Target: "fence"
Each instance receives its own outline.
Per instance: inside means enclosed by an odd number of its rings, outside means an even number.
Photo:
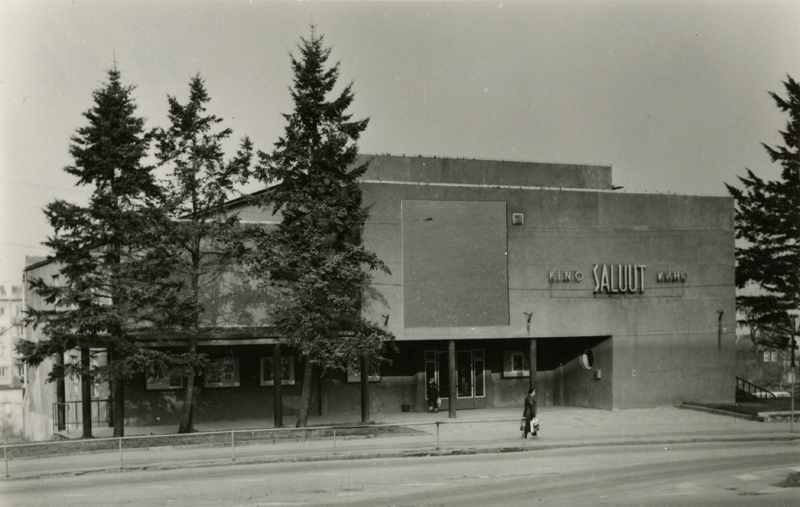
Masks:
[[[67,440],[2,446],[6,477],[10,477],[12,461],[19,463],[15,469],[19,475],[94,471],[152,466],[172,466],[176,463],[188,464],[227,461],[260,461],[326,458],[363,453],[378,455],[387,451],[421,453],[442,450],[444,445],[465,444],[475,445],[457,428],[461,425],[511,423],[508,428],[515,433],[519,419],[478,421],[441,421],[395,424],[378,424],[343,426],[319,426],[303,428],[282,428],[233,430],[198,433]],[[497,438],[507,444],[510,434]],[[442,432],[441,426],[449,427],[448,432]],[[489,437],[483,444],[493,443]],[[525,440],[516,449],[524,447]]]
[[[73,426],[77,428],[83,425],[82,400],[59,403],[53,403],[52,409],[53,413],[53,431],[69,430],[69,428]],[[93,425],[107,424],[112,420],[110,412],[112,407],[109,399],[96,399],[91,401],[91,416]]]

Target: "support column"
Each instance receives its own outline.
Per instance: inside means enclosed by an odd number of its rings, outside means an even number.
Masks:
[[[279,342],[273,345],[273,373],[274,389],[273,393],[274,403],[273,411],[274,415],[274,425],[277,429],[283,426],[282,399],[282,369],[281,346]]]
[[[82,416],[83,438],[92,438],[92,414],[91,403],[92,381],[91,377],[88,372],[91,367],[90,350],[87,346],[80,349],[81,353],[81,365],[83,371],[81,377],[81,394]]]
[[[369,412],[369,385],[368,381],[369,373],[369,361],[366,355],[363,355],[361,359],[361,421],[364,423],[369,422],[370,415]]]
[[[458,375],[456,369],[456,347],[455,340],[450,340],[448,348],[449,387],[449,418],[456,419],[457,389]]]
[[[531,337],[529,348],[529,358],[530,378],[530,382],[529,387],[536,389],[537,387],[537,340]]]

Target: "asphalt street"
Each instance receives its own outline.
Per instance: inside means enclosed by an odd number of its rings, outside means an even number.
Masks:
[[[539,450],[524,452],[395,459],[342,460],[319,462],[235,465],[151,471],[142,469],[0,482],[0,498],[4,507],[48,507],[145,505],[150,506],[277,506],[281,505],[426,506],[608,505],[619,506],[795,506],[800,504],[800,487],[787,487],[800,472],[800,450],[796,442],[724,442],[606,446]]]

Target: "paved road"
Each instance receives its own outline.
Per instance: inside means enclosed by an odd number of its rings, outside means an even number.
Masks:
[[[717,443],[660,445],[633,445],[439,457],[238,465],[159,471],[136,470],[0,482],[0,504],[4,507],[38,506],[80,507],[130,505],[165,506],[245,506],[249,507],[293,505],[404,506],[519,506],[541,505],[684,506],[792,506],[800,504],[800,489],[775,486],[800,471],[800,450],[795,442],[725,442]]]

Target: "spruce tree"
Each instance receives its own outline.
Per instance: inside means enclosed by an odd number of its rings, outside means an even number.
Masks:
[[[83,114],[88,123],[71,137],[70,153],[75,163],[63,169],[77,178],[77,185],[92,187],[92,194],[86,207],[58,200],[46,205],[45,213],[55,233],[43,243],[54,251],[49,257],[60,269],[59,281],[35,279],[31,286],[51,307],[28,311],[28,321],[42,329],[48,340],[22,344],[19,349],[28,365],[38,365],[47,357],[73,349],[80,349],[84,356],[92,349],[105,349],[108,353],[108,365],[93,369],[86,356],[81,362],[54,368],[49,378],[79,375],[84,382],[108,380],[112,381],[114,402],[114,436],[124,436],[124,379],[148,360],[148,353],[140,348],[130,332],[148,318],[143,309],[158,306],[162,297],[161,285],[170,277],[159,266],[147,265],[142,253],[153,239],[153,224],[158,222],[158,208],[153,205],[159,194],[159,188],[152,174],[152,167],[143,163],[151,140],[144,130],[145,119],[135,116],[134,86],[124,86],[117,66],[107,72],[107,82],[93,93],[94,105]],[[91,436],[90,422],[84,421],[84,436]],[[83,404],[90,404],[85,388]]]
[[[258,237],[249,266],[254,277],[263,281],[261,288],[271,296],[280,295],[269,311],[284,343],[297,349],[305,363],[297,427],[306,426],[314,366],[324,369],[343,369],[366,356],[372,362],[381,360],[382,343],[393,338],[387,331],[362,316],[362,298],[371,278],[368,270],[389,270],[374,254],[365,248],[360,239],[367,215],[362,206],[362,196],[358,181],[367,169],[366,163],[356,167],[357,141],[367,126],[369,119],[355,120],[346,111],[354,99],[351,82],[336,96],[329,100],[339,77],[339,63],[326,69],[326,64],[331,52],[312,25],[310,39],[301,38],[298,57],[290,55],[294,76],[291,91],[295,111],[284,115],[287,122],[284,135],[275,144],[271,154],[260,152],[256,174],[268,187],[260,195],[260,206],[282,217],[279,225]]]
[[[226,162],[222,144],[232,133],[231,129],[218,129],[222,119],[206,113],[206,105],[211,99],[199,74],[191,79],[189,100],[184,106],[173,96],[168,97],[170,127],[156,132],[158,161],[173,168],[166,182],[163,205],[169,218],[157,243],[149,254],[169,265],[173,276],[185,284],[179,295],[181,303],[165,311],[169,314],[160,327],[179,332],[188,342],[185,350],[168,358],[168,363],[182,368],[184,376],[183,404],[178,432],[183,433],[193,431],[193,408],[196,395],[196,376],[207,363],[207,356],[198,350],[199,336],[216,323],[203,318],[204,314],[219,316],[219,311],[210,311],[209,305],[220,306],[215,297],[220,291],[216,290],[220,284],[226,284],[223,296],[231,297],[231,292],[248,289],[245,283],[233,288],[237,256],[243,251],[243,231],[235,214],[224,213],[226,202],[233,196],[237,184],[247,183],[253,144],[245,137],[235,158]]]
[[[790,331],[789,312],[800,310],[800,85],[789,76],[784,83],[787,94],[785,99],[773,92],[769,93],[780,110],[790,115],[785,131],[780,131],[784,145],[772,147],[762,143],[773,162],[781,165],[780,179],[764,180],[748,169],[746,177],[739,177],[745,189],[726,185],[736,202],[735,220],[736,237],[741,243],[736,249],[736,287],[741,288],[754,283],[760,290],[737,297],[737,308],[746,315],[754,336],[762,336],[773,346],[785,347]]]

